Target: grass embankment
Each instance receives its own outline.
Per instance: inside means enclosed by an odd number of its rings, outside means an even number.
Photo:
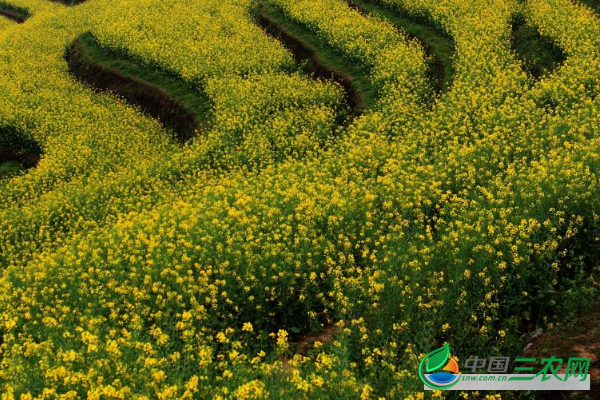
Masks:
[[[512,22],[511,47],[522,62],[524,68],[533,78],[538,79],[552,72],[565,61],[566,55],[561,48],[556,45],[550,38],[541,35],[536,28],[527,24],[523,17],[517,15]]]
[[[427,56],[428,66],[428,74],[434,90],[438,93],[445,93],[451,87],[454,74],[453,58],[455,51],[455,47],[454,40],[438,24],[425,18],[412,15],[405,11],[361,0],[347,0],[348,4],[362,13],[375,16],[388,22],[404,31],[408,37],[419,41],[423,48]]]
[[[4,2],[0,2],[0,15],[10,19],[18,23],[24,23],[27,19],[31,17],[31,13],[27,9],[15,6]]]
[[[362,66],[345,61],[331,46],[308,29],[297,23],[290,21],[281,10],[269,6],[265,6],[255,11],[257,24],[263,28],[265,32],[283,43],[293,54],[297,62],[301,65],[304,72],[315,78],[332,79],[341,85],[345,91],[346,101],[355,114],[360,114],[374,106],[377,100],[377,90],[370,82],[368,70]]]
[[[183,143],[210,125],[210,103],[207,95],[199,88],[174,74],[169,73],[155,66],[142,64],[119,52],[102,47],[91,33],[86,33],[74,40],[69,47],[67,55],[70,71],[79,79],[101,90],[111,91],[138,106],[144,111],[159,120],[164,126],[173,130],[177,139]]]

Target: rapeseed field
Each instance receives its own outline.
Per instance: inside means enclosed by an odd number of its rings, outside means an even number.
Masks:
[[[449,342],[458,357],[519,356],[530,334],[594,305],[600,291],[600,18],[590,1],[540,0],[0,0],[0,17],[0,399],[327,399],[517,398],[515,393],[425,392],[417,368],[426,353]],[[192,138],[182,141],[162,117],[167,104],[176,104],[193,114],[198,126]],[[88,57],[74,59],[74,48]]]

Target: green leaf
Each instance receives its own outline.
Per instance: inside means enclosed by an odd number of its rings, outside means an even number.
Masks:
[[[436,370],[440,368],[445,365],[449,357],[450,352],[448,344],[446,344],[441,348],[437,349],[427,354],[426,370],[428,373]]]

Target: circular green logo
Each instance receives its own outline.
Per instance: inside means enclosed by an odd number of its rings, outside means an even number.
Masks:
[[[459,380],[459,369],[458,364],[455,359],[451,356],[449,346],[450,345],[446,344],[444,346],[431,352],[424,356],[419,365],[419,376],[425,385],[433,389],[440,390],[448,389],[455,385]]]

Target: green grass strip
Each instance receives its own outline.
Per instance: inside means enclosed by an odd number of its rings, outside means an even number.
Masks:
[[[67,53],[67,59],[71,72],[79,79],[99,89],[114,92],[130,102],[139,106],[142,110],[156,118],[165,126],[172,129],[180,141],[184,142],[211,125],[211,106],[208,96],[199,88],[175,74],[166,71],[158,66],[142,63],[120,52],[101,46],[91,33],[85,33],[72,42]]]
[[[1,162],[0,160],[0,180],[3,179],[10,178],[17,175],[21,174],[25,169],[23,165],[19,162],[15,161],[11,161]]]
[[[256,11],[257,24],[264,29],[266,33],[279,40],[293,53],[296,60],[307,74],[317,78],[332,79],[338,82],[345,89],[347,102],[355,114],[360,114],[369,109],[373,108],[378,98],[378,91],[371,83],[368,69],[357,64],[346,61],[343,56],[325,41],[317,36],[316,34],[299,23],[292,21],[280,10],[272,6],[265,6]]]
[[[31,17],[31,13],[27,9],[11,5],[11,4],[1,1],[0,2],[0,15],[10,19],[18,23],[24,23],[27,19]]]
[[[538,79],[552,72],[566,60],[566,55],[561,48],[556,45],[550,38],[541,35],[536,28],[526,23],[523,17],[517,15],[512,23],[511,46],[513,50],[521,60],[526,71],[536,79]]]
[[[405,10],[378,4],[363,0],[347,0],[348,4],[362,13],[372,15],[388,22],[404,31],[409,38],[418,40],[423,47],[428,57],[428,74],[434,89],[438,93],[444,93],[448,91],[452,84],[455,71],[453,61],[453,57],[455,53],[455,46],[453,38],[446,33],[438,24],[426,18],[412,15]]]

